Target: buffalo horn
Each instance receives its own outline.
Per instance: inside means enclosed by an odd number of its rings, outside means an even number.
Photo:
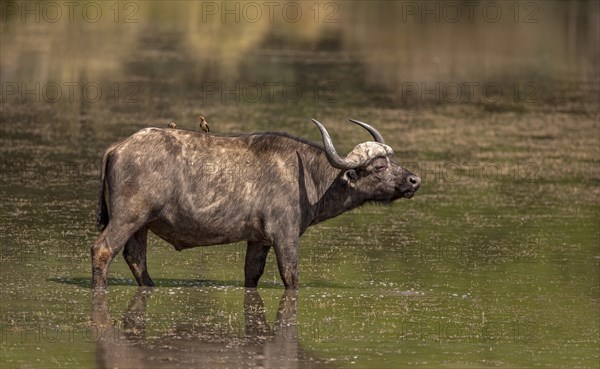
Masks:
[[[377,129],[366,123],[353,119],[349,119],[349,121],[356,124],[361,126],[367,130],[369,131],[369,132],[375,140],[375,141],[383,144],[385,143],[383,137]]]
[[[356,163],[345,159],[340,157],[337,153],[332,142],[331,138],[329,134],[325,128],[320,122],[315,119],[312,119],[312,122],[316,124],[320,131],[323,139],[324,146],[326,153],[328,159],[331,165],[336,168],[345,170],[350,169],[356,167]]]

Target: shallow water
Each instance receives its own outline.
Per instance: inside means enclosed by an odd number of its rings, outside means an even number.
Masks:
[[[256,22],[244,2],[229,15],[217,2],[144,2],[123,4],[118,12],[107,3],[82,2],[79,6],[100,7],[103,15],[95,23],[76,9],[72,23],[65,14],[53,23],[53,9],[32,1],[33,13],[24,13],[23,2],[3,2],[1,30],[2,116],[0,150],[2,154],[0,308],[1,368],[225,367],[549,367],[598,368],[600,312],[600,209],[600,146],[598,56],[598,5],[586,2],[484,2],[501,7],[503,16],[494,23],[476,10],[473,21],[450,22],[451,14],[441,14],[439,23],[421,14],[422,2],[356,2],[300,3],[303,16],[275,12],[271,21],[264,13]],[[376,125],[396,152],[397,161],[421,176],[423,185],[415,197],[389,206],[368,205],[313,227],[301,238],[299,294],[284,294],[272,254],[258,292],[243,289],[244,244],[177,251],[153,235],[149,241],[149,269],[158,287],[140,291],[121,256],[111,266],[108,294],[92,296],[89,249],[97,234],[94,226],[99,162],[104,148],[141,128],[175,121],[180,128],[197,129],[197,115],[206,116],[214,133],[281,130],[317,141],[321,138],[309,119],[314,116],[326,124],[339,151],[347,152],[369,134],[344,121],[351,116]]]

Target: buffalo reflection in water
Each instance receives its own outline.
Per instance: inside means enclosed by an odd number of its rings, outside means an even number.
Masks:
[[[109,313],[107,292],[95,292],[93,299],[92,320],[96,344],[96,368],[180,368],[199,367],[222,368],[299,368],[310,368],[325,367],[324,363],[308,355],[298,344],[297,317],[297,291],[286,291],[281,298],[273,329],[267,322],[262,298],[255,289],[246,289],[244,296],[245,337],[241,340],[234,332],[216,333],[208,328],[209,332],[177,332],[182,334],[175,337],[166,334],[146,340],[146,315],[147,301],[152,292],[152,288],[140,287],[128,306],[123,317],[122,325],[112,320]]]

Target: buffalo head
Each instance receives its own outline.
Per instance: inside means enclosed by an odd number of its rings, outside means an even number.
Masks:
[[[395,163],[393,159],[394,153],[391,147],[385,144],[383,137],[375,128],[366,123],[351,119],[350,121],[361,126],[370,132],[376,142],[367,141],[358,145],[345,157],[339,156],[325,127],[318,120],[312,119],[322,133],[324,146],[328,160],[333,167],[343,170],[342,179],[349,188],[362,194],[366,201],[373,201],[387,203],[403,197],[411,198],[420,187],[421,179],[417,176]]]

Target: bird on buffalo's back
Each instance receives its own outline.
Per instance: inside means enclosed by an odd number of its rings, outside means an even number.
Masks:
[[[199,116],[200,123],[200,127],[201,131],[206,132],[210,132],[208,123],[203,116]]]

